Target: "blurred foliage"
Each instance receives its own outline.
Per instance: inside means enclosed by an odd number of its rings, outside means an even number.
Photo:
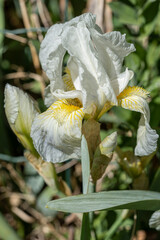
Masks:
[[[44,181],[28,163],[21,161],[24,149],[18,141],[10,129],[5,116],[3,107],[4,103],[3,98],[4,87],[7,82],[23,89],[38,100],[40,109],[44,110],[45,108],[42,97],[45,85],[47,85],[48,81],[37,61],[39,48],[45,32],[51,24],[58,22],[62,22],[87,11],[92,11],[103,18],[105,18],[107,13],[106,9],[108,4],[112,10],[112,15],[108,15],[113,25],[113,30],[126,34],[127,40],[135,44],[136,51],[128,56],[125,60],[125,65],[136,73],[129,84],[141,86],[150,91],[152,101],[150,102],[151,118],[151,125],[160,134],[160,115],[159,111],[160,107],[160,8],[159,0],[132,0],[106,1],[101,11],[95,7],[96,0],[89,1],[85,0],[80,1],[76,0],[67,1],[63,0],[0,0],[0,213],[0,226],[2,223],[6,231],[0,232],[0,239],[6,239],[10,240],[9,234],[13,232],[12,239],[43,239],[47,240],[56,239],[60,240],[69,239],[73,239],[78,240],[80,235],[81,215],[75,214],[68,215],[63,213],[51,212],[43,208],[44,203],[50,200],[60,197],[59,193],[45,185]],[[148,222],[152,212],[137,212],[137,226],[134,228],[136,213],[130,211],[126,217],[122,218],[123,211],[103,211],[98,214],[94,213],[91,239],[99,239],[97,240],[110,239],[115,240],[122,239],[126,240],[130,239],[131,235],[137,235],[137,239],[151,239],[156,240],[160,239],[160,234],[155,230],[149,228]],[[132,151],[136,143],[136,133],[140,114],[122,109],[118,107],[112,109],[101,118],[101,137],[102,139],[114,130],[118,130],[118,144],[122,151]],[[117,162],[117,156],[115,155],[105,174],[103,181],[99,181],[96,187],[96,191],[105,190],[123,190],[132,188],[133,181]],[[71,187],[73,195],[81,193],[81,164],[76,162],[69,170],[62,166],[56,166],[56,169],[59,174]],[[160,163],[160,140],[158,146],[158,151],[145,170],[145,175],[148,180],[148,189],[156,191],[160,191],[160,171],[159,167]],[[9,33],[7,29],[12,30],[23,29],[23,34]],[[36,32],[28,32],[26,28],[38,28],[43,26],[43,29]],[[26,23],[26,17],[23,11],[26,10],[29,23],[29,27]]]

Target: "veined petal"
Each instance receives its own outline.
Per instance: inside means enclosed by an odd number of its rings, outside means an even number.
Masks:
[[[48,110],[41,114],[36,117],[33,123],[31,132],[31,136],[33,140],[35,147],[44,160],[50,162],[56,163],[57,162],[62,162],[72,158],[80,159],[81,132],[82,122],[84,115],[83,109],[73,105],[70,105],[67,100],[61,100],[54,102]]]
[[[45,104],[48,106],[56,100],[52,94],[56,89],[59,89],[64,90],[64,83],[62,79],[62,68],[63,58],[66,51],[66,50],[62,45],[62,41],[61,36],[62,32],[66,30],[67,27],[72,26],[77,26],[78,23],[82,21],[88,28],[94,27],[96,19],[94,14],[88,13],[75,18],[64,24],[56,24],[51,27],[47,32],[44,39],[41,44],[40,53],[39,55],[43,70],[45,71],[47,75],[50,80],[50,84],[45,92]]]
[[[19,139],[24,146],[26,148],[32,152],[33,153],[35,153],[35,150],[33,146],[32,140],[30,136],[31,126],[34,119],[37,116],[39,112],[38,106],[34,100],[21,90],[18,88],[7,84],[5,88],[5,110],[8,121],[12,129]]]
[[[150,118],[150,113],[148,103],[147,104],[148,93],[145,89],[138,87],[127,87],[118,97],[118,102],[119,106],[124,107],[122,108],[128,109],[142,113],[141,120],[140,118],[139,126],[137,134],[137,145],[135,149],[135,155],[140,156],[145,156],[150,154],[155,151],[156,151],[157,145],[158,136],[156,133],[156,131],[151,128],[149,124]]]
[[[102,154],[108,156],[108,154],[112,153],[114,150],[117,144],[117,132],[114,132],[108,136],[101,142],[99,146],[100,146],[101,155]]]
[[[129,55],[131,52],[135,51],[135,49],[134,45],[127,42],[126,43],[125,34],[123,35],[119,32],[114,31],[109,33],[102,34],[94,29],[91,29],[91,35],[96,48],[98,53],[98,57],[100,60],[110,79],[114,79],[118,77],[118,76],[121,72],[122,64],[125,56]]]

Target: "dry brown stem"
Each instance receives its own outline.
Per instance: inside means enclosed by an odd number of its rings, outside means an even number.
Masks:
[[[87,11],[90,12],[91,12],[96,15],[96,23],[100,26],[103,31],[104,29],[104,12],[105,6],[104,2],[105,4],[104,0],[88,0],[87,3]]]
[[[45,27],[49,27],[50,25],[48,22],[48,20],[45,13],[44,9],[44,5],[41,0],[37,0],[37,4],[38,10],[40,17],[40,18],[42,22]]]
[[[41,86],[41,92],[43,97],[44,94],[45,84],[42,77],[38,74],[34,73],[18,72],[14,73],[10,73],[6,75],[5,75],[4,79],[8,80],[13,79],[20,79],[18,78],[23,79],[34,79],[39,82]]]
[[[25,27],[27,30],[31,28],[30,21],[28,16],[26,7],[25,2],[24,0],[19,0],[20,7],[22,15],[23,22]],[[33,61],[34,66],[36,71],[40,73],[40,64],[36,49],[32,42],[30,41],[29,40],[28,44],[30,48],[31,54]],[[31,39],[36,38],[33,36],[36,36],[32,33],[33,32],[27,31],[27,35],[29,39]]]
[[[39,18],[37,14],[36,13],[32,13],[31,16],[32,25],[36,28],[39,28],[40,29],[41,26],[40,25]],[[37,33],[39,41],[42,42],[43,38],[42,32],[39,30],[37,32]]]
[[[29,43],[27,42],[29,41],[25,38],[11,33],[6,33],[5,36],[6,37],[19,42],[25,44]]]
[[[105,4],[104,19],[104,28],[105,32],[109,32],[113,31],[113,27],[112,16],[112,11],[109,5],[110,2],[112,2],[112,0],[105,0]]]

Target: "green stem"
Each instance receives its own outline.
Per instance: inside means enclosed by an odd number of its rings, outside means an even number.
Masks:
[[[105,237],[105,240],[113,239],[112,238],[112,237],[119,227],[124,220],[128,215],[129,210],[123,210],[121,214],[116,220],[107,233]]]

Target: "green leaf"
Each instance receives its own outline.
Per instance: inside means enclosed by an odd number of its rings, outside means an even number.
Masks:
[[[143,16],[145,17],[146,23],[153,21],[156,16],[157,16],[159,9],[159,1],[155,0],[156,1],[148,1],[148,3],[147,3],[145,8],[143,12]]]
[[[10,240],[8,239],[16,240],[20,240],[19,236],[16,234],[16,233],[11,227],[5,219],[1,213],[0,214],[0,238],[3,240]]]
[[[47,203],[47,207],[55,210],[65,212],[80,213],[109,209],[125,209],[148,210],[158,210],[160,205],[160,193],[156,192],[148,191],[130,190],[127,190],[123,191],[113,191],[105,192],[93,193],[75,196],[68,197],[57,200],[51,201]]]
[[[90,170],[90,158],[89,154],[88,145],[86,140],[84,136],[85,135],[82,135],[81,148],[81,154],[82,170],[83,188],[83,194],[87,194],[89,190],[89,186]],[[90,240],[90,229],[89,214],[84,212],[83,217],[81,229],[81,240],[86,239],[86,240]]]
[[[83,134],[81,144],[81,157],[82,167],[82,171],[83,187],[83,194],[86,194],[88,192],[89,186],[90,170],[90,159],[89,155],[87,142]]]
[[[89,214],[88,213],[84,213],[83,216],[82,223],[81,238],[79,239],[84,240],[85,239],[86,240],[90,240],[90,229]]]
[[[151,44],[150,44],[147,50],[147,53],[146,60],[149,67],[154,67],[158,60],[159,60],[160,50],[160,45],[159,47],[156,41],[155,41]]]
[[[120,2],[116,1],[118,2],[112,2],[109,4],[113,12],[118,19],[119,21],[120,22],[124,24],[128,24],[141,25],[142,22],[143,24],[143,17],[138,17],[137,10],[138,9],[133,8],[128,5],[124,3]]]

